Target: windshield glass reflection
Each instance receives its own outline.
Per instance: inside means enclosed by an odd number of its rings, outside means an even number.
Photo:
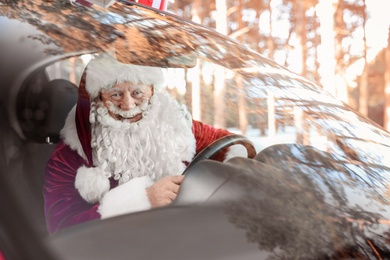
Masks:
[[[228,214],[234,224],[248,231],[248,240],[269,251],[282,250],[284,257],[293,254],[303,258],[310,257],[310,252],[296,253],[297,248],[313,245],[313,249],[318,255],[331,256],[356,251],[348,251],[351,244],[357,243],[363,252],[376,249],[387,250],[384,241],[388,241],[389,200],[390,144],[389,134],[354,112],[333,97],[305,79],[296,75],[258,54],[211,30],[150,11],[124,5],[119,3],[109,12],[95,10],[87,12],[68,4],[56,2],[49,8],[40,1],[9,1],[15,7],[6,14],[10,19],[19,18],[32,24],[38,32],[28,38],[49,47],[44,52],[49,56],[64,53],[92,50],[102,52],[113,51],[121,62],[158,66],[164,69],[165,89],[180,102],[187,105],[194,119],[247,136],[251,139],[260,155],[257,162],[249,162],[253,170],[249,172],[242,182],[249,194],[246,201],[228,206]],[[52,64],[45,69],[51,79],[58,78],[66,79],[77,85],[89,58],[62,60]],[[258,172],[258,161],[272,166],[271,174],[266,175]],[[300,230],[313,231],[308,235],[300,236]],[[31,85],[25,85],[28,91],[32,91]],[[41,16],[36,16],[35,11],[43,12]],[[341,249],[334,255],[333,248]],[[238,216],[235,212],[247,212]],[[28,97],[27,92],[20,97]],[[287,144],[282,147],[275,144]]]
[[[389,231],[388,188],[383,186],[383,182],[368,176],[364,179],[355,174],[365,172],[363,168],[358,169],[350,164],[347,159],[320,151],[313,147],[300,145],[275,145],[264,150],[253,160],[238,158],[232,159],[229,163],[235,167],[244,166],[243,175],[235,175],[231,176],[238,189],[244,191],[241,198],[226,203],[224,209],[227,217],[232,224],[238,228],[246,230],[246,235],[248,242],[257,244],[260,249],[272,253],[268,259],[281,258],[287,258],[292,255],[301,259],[336,258],[356,258],[385,257],[390,255],[388,248]]]

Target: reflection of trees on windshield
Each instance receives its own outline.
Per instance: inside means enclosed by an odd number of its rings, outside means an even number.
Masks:
[[[254,65],[266,68],[274,66],[279,66],[225,37],[205,28],[201,30],[199,26],[184,20],[176,20],[171,17],[161,15],[155,12],[135,7],[131,3],[125,4],[118,2],[111,6],[109,11],[85,7],[78,4],[73,5],[68,1],[16,0],[8,0],[1,7],[0,12],[11,19],[18,19],[29,23],[42,32],[36,40],[46,38],[45,42],[51,41],[61,49],[50,47],[46,50],[52,54],[65,52],[87,50],[106,51],[114,48],[127,51],[118,56],[125,61],[139,63],[148,61],[152,64],[161,66],[171,64],[168,58],[194,54],[195,50],[199,56],[206,57],[219,64],[223,64],[231,68],[246,68]],[[191,59],[188,64],[193,65]],[[48,35],[50,39],[43,35]]]
[[[42,32],[42,35],[33,37],[38,37],[41,39],[47,35],[52,38],[44,41],[49,42],[53,42],[61,49],[56,49],[51,46],[47,45],[47,52],[51,54],[57,54],[66,51],[71,51],[76,52],[82,50],[89,50],[93,49],[98,50],[106,49],[109,45],[116,37],[114,28],[110,25],[102,25],[93,18],[94,12],[86,13],[81,7],[77,8],[71,5],[69,1],[50,1],[50,2],[35,0],[9,0],[0,10],[2,14],[12,19],[18,19],[29,23]]]
[[[242,184],[247,192],[244,199],[229,203],[225,208],[229,219],[235,226],[246,230],[248,242],[257,243],[261,250],[265,250],[273,254],[268,259],[288,259],[292,257],[296,259],[359,259],[389,257],[390,253],[389,247],[390,241],[388,220],[390,216],[382,204],[389,204],[381,197],[382,191],[365,180],[364,176],[357,176],[347,167],[348,161],[319,151],[311,147],[305,147],[297,145],[280,145],[270,147],[256,157],[257,161],[245,161],[245,172],[237,178],[236,182]],[[366,210],[367,205],[377,208],[377,213],[368,213],[376,211]],[[235,161],[236,166],[241,161]]]
[[[390,145],[389,134],[374,125],[368,120],[351,111],[348,107],[327,95],[314,89],[300,87],[292,81],[287,83],[283,86],[279,85],[268,85],[264,83],[249,79],[245,80],[246,88],[246,99],[249,125],[259,129],[260,135],[273,138],[279,134],[291,133],[290,142],[295,142],[306,145],[313,145],[323,150],[340,154],[369,165],[389,165],[390,159],[389,151]]]

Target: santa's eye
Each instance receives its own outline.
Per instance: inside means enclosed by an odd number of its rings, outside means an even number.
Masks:
[[[112,93],[110,97],[116,99],[121,97],[121,94],[119,93]]]
[[[133,97],[137,98],[142,96],[143,94],[143,92],[139,90],[136,90],[132,92]]]

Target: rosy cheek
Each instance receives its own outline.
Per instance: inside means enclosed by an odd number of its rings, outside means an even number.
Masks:
[[[112,100],[107,100],[105,103],[104,101],[104,105],[108,108],[113,105],[113,106],[117,107],[118,105],[116,101],[111,99]]]
[[[109,110],[110,106],[110,102],[106,102],[108,101],[104,102],[104,106]]]

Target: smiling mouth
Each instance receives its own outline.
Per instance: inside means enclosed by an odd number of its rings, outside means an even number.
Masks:
[[[136,122],[142,119],[142,113],[140,113],[130,118],[123,117],[119,115],[118,115],[120,120],[123,121],[127,121],[132,122],[130,123]]]

